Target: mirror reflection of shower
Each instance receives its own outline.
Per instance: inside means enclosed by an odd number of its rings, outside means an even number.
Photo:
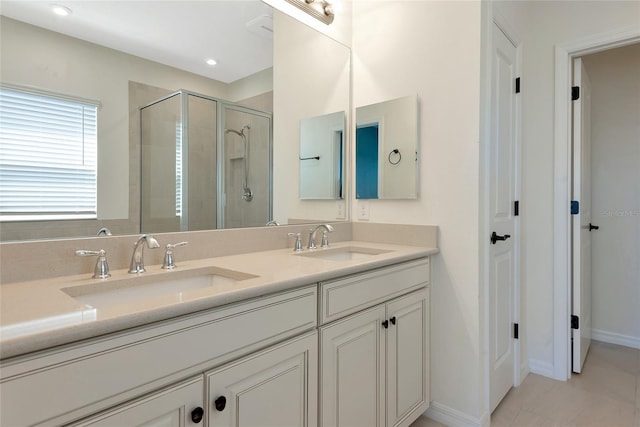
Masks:
[[[248,134],[251,127],[249,124],[245,124],[241,130],[239,131],[232,129],[225,129],[225,134],[233,133],[241,137],[243,142],[243,180],[242,184],[243,188],[243,200],[250,202],[253,200],[253,195],[249,186],[248,180],[249,160],[249,139]],[[247,130],[247,134],[245,134],[245,130]]]
[[[272,219],[272,113],[181,89],[140,108],[141,131],[140,232],[169,232],[262,226]],[[156,93],[156,89],[150,89],[148,93]],[[266,109],[270,104],[264,103]]]

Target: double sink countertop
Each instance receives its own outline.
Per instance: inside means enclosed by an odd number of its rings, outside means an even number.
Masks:
[[[0,289],[0,360],[114,332],[253,298],[419,258],[438,253],[436,248],[353,241],[335,243],[329,248],[320,248],[296,253],[290,248],[187,261],[177,260],[175,270],[163,270],[160,265],[146,266],[147,272],[140,274],[129,274],[126,269],[112,271],[109,279],[91,279],[93,273],[2,285]]]

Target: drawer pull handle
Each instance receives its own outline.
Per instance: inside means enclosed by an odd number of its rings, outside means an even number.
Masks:
[[[396,325],[396,317],[394,316],[389,319],[392,325]]]
[[[197,424],[201,422],[203,418],[204,412],[203,408],[201,407],[196,407],[191,413],[191,420],[195,423]]]
[[[389,324],[388,320],[384,320],[382,323],[382,326],[386,329],[387,329]]]
[[[224,396],[220,396],[214,401],[214,405],[217,411],[222,411],[225,409],[226,405],[226,399]]]

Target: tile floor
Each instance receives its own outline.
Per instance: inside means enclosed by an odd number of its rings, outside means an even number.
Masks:
[[[582,373],[573,375],[568,382],[555,381],[535,374],[529,374],[518,388],[512,388],[491,416],[491,427],[536,427],[559,426],[594,427],[640,427],[640,350],[593,341]],[[422,417],[410,427],[442,427],[440,423]]]

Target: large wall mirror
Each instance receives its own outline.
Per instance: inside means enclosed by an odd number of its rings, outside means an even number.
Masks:
[[[6,221],[0,222],[0,241],[92,236],[105,226],[114,234],[262,226],[270,222],[285,224],[347,219],[334,201],[299,198],[300,157],[299,128],[301,120],[349,110],[350,49],[258,0],[230,1],[97,2],[68,1],[69,17],[53,16],[50,1],[2,1],[0,74],[3,84],[89,101],[99,104],[97,115],[97,213],[93,219]],[[144,152],[145,135],[163,143]],[[349,175],[343,170],[341,179]]]
[[[356,199],[416,199],[418,194],[418,97],[414,95],[356,108],[356,122],[355,173]]]

